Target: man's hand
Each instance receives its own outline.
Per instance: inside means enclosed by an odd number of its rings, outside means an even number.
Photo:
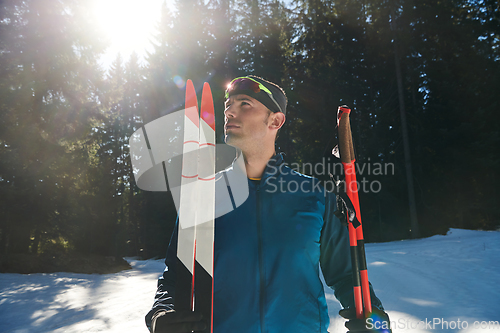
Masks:
[[[173,310],[168,311],[161,311],[154,315],[152,319],[152,333],[185,333],[198,332],[204,330],[207,326],[203,319],[202,313],[199,313],[190,311],[184,312],[177,312]]]
[[[348,333],[382,332],[387,333],[392,332],[390,328],[390,323],[388,315],[383,311],[375,307],[373,307],[372,313],[368,318],[364,319],[358,319],[354,308],[344,309],[339,311],[339,315],[348,320],[345,324],[345,327],[349,329]]]

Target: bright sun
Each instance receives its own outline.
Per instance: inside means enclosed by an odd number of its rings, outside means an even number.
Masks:
[[[134,51],[141,55],[149,45],[160,17],[162,0],[93,0],[93,10],[101,29],[102,33],[109,37],[110,44],[107,52],[113,54],[120,53],[125,60]]]

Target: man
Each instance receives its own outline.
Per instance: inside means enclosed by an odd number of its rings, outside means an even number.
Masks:
[[[245,202],[234,210],[217,218],[215,223],[214,316],[214,333],[234,332],[239,333],[294,333],[315,332],[326,333],[329,325],[329,319],[323,287],[319,274],[320,265],[327,284],[334,289],[337,298],[345,308],[340,314],[349,321],[345,324],[352,332],[367,330],[365,322],[355,318],[351,266],[347,228],[343,226],[334,214],[336,200],[334,194],[325,192],[318,184],[318,180],[298,173],[285,166],[282,156],[275,153],[275,140],[278,132],[285,122],[287,101],[284,91],[278,86],[254,75],[234,79],[226,91],[225,114],[225,140],[227,144],[236,147],[243,156],[245,170],[248,178],[249,196]],[[202,330],[207,326],[200,314],[192,312],[184,313],[175,312],[173,298],[175,283],[175,265],[177,238],[174,231],[166,259],[167,268],[159,280],[155,304],[146,317],[146,323],[153,333],[176,333]],[[381,303],[372,291],[372,304],[375,312],[384,320],[388,320]],[[234,165],[221,173],[228,175],[238,167]],[[218,174],[218,181],[225,179]]]

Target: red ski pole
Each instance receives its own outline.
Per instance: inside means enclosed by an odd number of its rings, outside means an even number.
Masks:
[[[356,215],[359,225],[355,226],[351,223],[348,224],[353,274],[354,296],[356,311],[356,316],[361,319],[366,318],[372,312],[370,291],[368,278],[363,234],[362,229],[357,183],[355,169],[355,158],[349,116],[351,110],[346,105],[338,107],[337,121],[339,137],[339,149],[341,161],[344,168],[346,193],[354,206]]]

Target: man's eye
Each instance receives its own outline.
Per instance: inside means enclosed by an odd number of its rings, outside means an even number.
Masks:
[[[248,105],[250,104],[246,102],[242,102],[241,105]]]

